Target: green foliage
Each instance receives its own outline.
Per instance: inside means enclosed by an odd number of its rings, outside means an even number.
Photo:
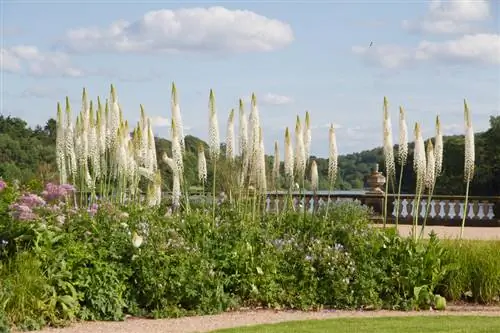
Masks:
[[[43,129],[41,126],[34,129],[29,128],[26,122],[18,118],[0,116],[0,176],[5,179],[13,181],[15,179],[25,183],[35,178],[41,178],[42,182],[46,182],[56,178],[57,174],[55,166],[55,121],[49,120]]]
[[[5,314],[9,323],[13,324],[23,329],[39,329],[46,324],[47,314],[51,311],[50,296],[48,292],[50,287],[45,276],[43,274],[41,263],[32,253],[25,252],[21,252],[1,267],[0,274],[2,277],[0,292],[0,311]]]
[[[468,301],[486,304],[500,301],[500,242],[496,241],[447,241],[444,245],[447,250],[446,255],[443,260],[455,265],[457,269],[448,272],[438,289],[440,294],[453,301]]]
[[[259,214],[258,202],[242,201],[235,206],[225,202],[216,207],[215,218],[201,206],[193,205],[191,211],[172,215],[164,206],[153,208],[130,206],[118,207],[101,202],[96,214],[63,206],[56,215],[48,209],[37,221],[18,221],[11,218],[7,211],[0,212],[0,241],[1,251],[0,312],[8,323],[21,328],[36,329],[46,325],[62,325],[75,319],[96,320],[121,320],[128,314],[155,317],[171,317],[194,314],[209,314],[244,307],[288,308],[305,310],[322,308],[345,309],[414,309],[443,308],[443,300],[434,294],[438,293],[452,300],[462,299],[480,302],[497,302],[500,291],[498,242],[440,242],[433,234],[429,241],[419,242],[398,235],[394,229],[383,229],[370,224],[370,209],[353,202],[331,204],[327,218],[325,208],[314,214],[290,211],[279,214]],[[17,193],[9,185],[0,195],[0,209],[15,200]]]

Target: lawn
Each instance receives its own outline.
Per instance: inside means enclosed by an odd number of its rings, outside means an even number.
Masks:
[[[432,317],[426,316],[416,317],[395,317],[361,318],[335,319],[323,320],[298,321],[267,325],[250,326],[250,327],[219,330],[212,333],[223,333],[306,333],[375,333],[419,333],[423,332],[444,333],[487,333],[500,332],[500,317],[462,316],[438,316]]]

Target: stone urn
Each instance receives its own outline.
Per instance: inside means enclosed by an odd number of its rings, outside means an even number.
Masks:
[[[367,193],[367,194],[376,195],[383,195],[384,193],[385,192],[381,189],[385,184],[386,180],[385,176],[380,172],[379,171],[379,167],[377,163],[373,169],[372,168],[372,172],[367,178],[367,183],[369,187]]]

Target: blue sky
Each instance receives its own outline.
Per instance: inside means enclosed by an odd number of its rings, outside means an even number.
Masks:
[[[1,114],[22,117],[31,125],[42,124],[55,115],[56,102],[70,96],[74,113],[78,112],[82,87],[86,87],[92,98],[108,96],[110,83],[115,84],[126,119],[134,123],[138,119],[140,103],[155,121],[155,132],[164,137],[169,137],[168,120],[170,116],[170,85],[173,80],[178,87],[185,132],[206,139],[208,126],[208,95],[211,88],[215,90],[221,135],[225,134],[225,124],[229,110],[237,107],[239,97],[248,100],[253,91],[257,94],[267,150],[271,154],[274,139],[282,145],[285,126],[293,128],[296,115],[304,116],[306,110],[310,110],[313,129],[312,154],[326,156],[328,123],[336,123],[338,145],[341,153],[369,149],[382,144],[382,99],[387,96],[390,103],[396,142],[398,106],[405,106],[410,129],[415,121],[421,122],[427,136],[434,135],[433,121],[438,113],[441,117],[445,135],[463,132],[463,98],[468,99],[476,131],[487,129],[490,115],[500,115],[500,11],[497,1],[480,0],[430,1],[293,1],[170,2],[92,1],[4,1],[2,5],[2,79],[0,109]]]

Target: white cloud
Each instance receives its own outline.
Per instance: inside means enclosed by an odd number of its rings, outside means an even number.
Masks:
[[[19,59],[15,56],[2,47],[0,50],[0,70],[8,72],[16,72],[21,70],[21,64]]]
[[[329,129],[332,123],[325,123],[321,125],[313,125],[312,124],[311,129]],[[342,129],[343,129],[343,126],[339,124],[335,123],[333,123],[334,128],[335,130]]]
[[[111,23],[107,28],[91,27],[84,27],[68,31],[61,44],[65,48],[77,52],[135,52],[139,53],[162,52],[226,52],[231,53],[272,51],[286,46],[294,40],[292,28],[286,23],[257,14],[247,10],[231,10],[218,6],[207,8],[189,8],[174,10],[165,9],[147,12],[138,20],[131,22],[122,20]]]
[[[151,123],[153,127],[170,127],[170,119],[164,117],[158,116],[155,116],[151,117]]]
[[[352,52],[364,58],[366,61],[372,64],[377,64],[389,69],[395,69],[425,61],[439,61],[444,63],[455,62],[470,62],[496,65],[500,65],[500,34],[469,34],[453,40],[434,42],[423,40],[415,48],[407,48],[391,45],[375,45],[371,47],[366,47],[356,46],[352,48]]]
[[[261,99],[261,100],[263,104],[272,105],[285,105],[293,103],[293,99],[290,97],[282,95],[280,95],[272,93],[266,93]]]
[[[415,53],[415,58],[425,60],[432,58],[447,60],[455,60],[476,61],[484,63],[496,64],[500,64],[500,34],[476,34],[474,35],[466,35],[458,39],[441,42],[434,42],[422,41],[419,45]]]
[[[362,57],[370,64],[380,65],[385,68],[392,69],[399,68],[403,66],[412,60],[413,56],[409,50],[403,47],[395,45],[374,45],[371,47],[355,46],[351,49],[353,53]]]
[[[447,19],[459,21],[461,20],[470,21],[480,21],[489,17],[490,13],[489,0],[449,0],[445,2],[440,0],[431,0],[429,10],[430,16],[439,19]]]
[[[46,98],[60,98],[67,94],[66,93],[64,89],[56,88],[57,87],[43,86],[33,86],[28,88],[27,88],[21,93],[21,97],[25,97]]]
[[[463,123],[461,124],[457,123],[454,123],[450,124],[445,124],[442,126],[443,134],[446,135],[459,135],[464,133],[465,129],[465,125]]]
[[[1,57],[1,62],[0,67],[2,71],[16,73],[25,73],[37,76],[60,76],[78,77],[84,74],[82,70],[72,65],[67,54],[60,52],[44,52],[39,50],[36,46],[21,45],[0,49]]]
[[[470,33],[478,30],[470,23],[484,21],[490,18],[490,7],[489,0],[450,0],[445,2],[440,0],[431,0],[429,6],[428,12],[425,17],[414,20],[403,20],[402,27],[407,30],[419,32],[441,34],[464,33]]]

